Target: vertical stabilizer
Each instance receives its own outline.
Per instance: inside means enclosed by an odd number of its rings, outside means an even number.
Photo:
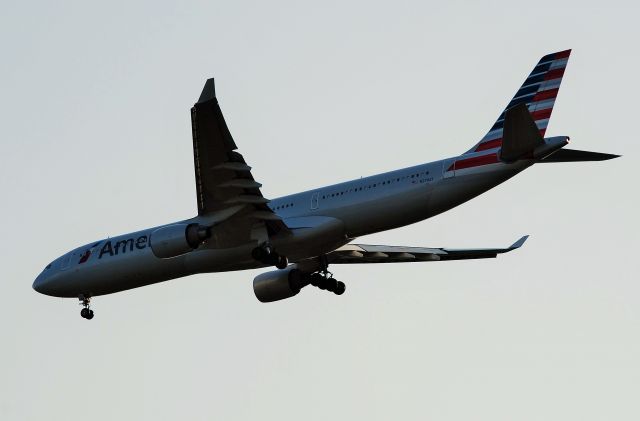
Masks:
[[[520,104],[525,104],[542,137],[544,136],[556,99],[571,50],[566,50],[546,55],[541,58],[515,95],[498,118],[489,131],[478,144],[465,153],[471,153],[500,148],[502,144],[506,111]]]

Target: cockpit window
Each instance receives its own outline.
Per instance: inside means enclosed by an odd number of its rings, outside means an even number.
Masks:
[[[71,253],[69,253],[65,255],[61,260],[60,270],[65,270],[69,265]]]
[[[52,263],[48,264],[45,268],[46,269],[50,269],[52,265]]]

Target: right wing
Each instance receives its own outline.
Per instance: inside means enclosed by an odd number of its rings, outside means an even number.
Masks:
[[[348,244],[335,250],[327,254],[327,263],[332,264],[378,263],[418,262],[494,258],[499,254],[505,253],[521,247],[529,236],[524,236],[507,248],[450,249],[444,248],[429,248],[396,246],[353,244]]]

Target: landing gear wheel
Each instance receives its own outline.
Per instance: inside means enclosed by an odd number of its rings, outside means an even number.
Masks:
[[[337,295],[342,295],[346,291],[346,287],[344,283],[335,279],[331,273],[325,270],[324,271],[316,272],[309,275],[306,279],[308,283],[322,290],[326,290],[333,293]]]
[[[337,281],[336,289],[333,292],[337,295],[341,295],[345,292],[346,288],[346,286],[343,282],[339,281]]]
[[[251,253],[253,259],[259,261],[261,256],[260,249],[258,248],[254,248]]]
[[[326,289],[331,292],[335,292],[337,290],[338,282],[337,280],[332,277],[330,277],[326,279]]]
[[[83,307],[80,313],[82,317],[88,320],[91,320],[94,316],[94,312],[89,308],[90,306],[90,297],[85,297],[84,295],[80,295],[79,297],[80,303]]]
[[[262,247],[257,247],[252,250],[252,257],[256,260],[260,262],[264,262],[268,256],[268,255],[264,248]]]
[[[88,308],[83,308],[80,313],[82,317],[88,320],[91,320],[94,316],[94,312]]]
[[[271,252],[268,256],[264,263],[274,266],[275,266],[278,264],[280,256],[275,252]]]
[[[284,256],[279,255],[269,244],[264,244],[258,247],[257,247],[252,250],[252,258],[266,265],[270,265],[275,266],[279,269],[285,269],[288,265],[288,259]]]
[[[279,269],[286,269],[288,265],[288,258],[285,256],[278,256],[278,261],[277,259],[276,267]]]
[[[316,287],[320,287],[321,283],[324,281],[324,277],[318,273],[312,273],[309,278],[310,284]]]

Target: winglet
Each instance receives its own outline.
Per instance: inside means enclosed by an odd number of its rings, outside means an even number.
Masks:
[[[529,235],[525,235],[518,240],[509,247],[509,250],[512,250],[520,248],[526,241],[528,239]]]
[[[207,80],[197,103],[201,103],[209,101],[216,98],[214,78],[211,78]]]

